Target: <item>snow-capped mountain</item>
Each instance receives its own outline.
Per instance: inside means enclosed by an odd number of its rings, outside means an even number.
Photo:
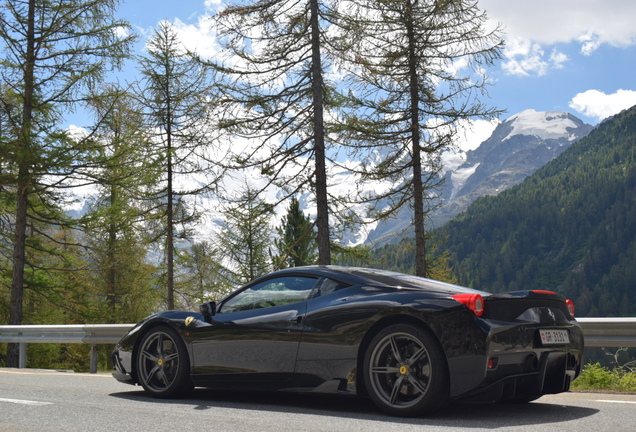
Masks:
[[[440,226],[464,210],[477,198],[487,195],[495,195],[521,182],[527,177],[568,148],[573,142],[588,134],[594,128],[569,113],[556,111],[539,112],[529,109],[515,115],[500,123],[494,130],[491,136],[473,150],[453,155],[453,160],[460,158],[460,163],[456,162],[446,170],[444,185],[440,191],[440,206],[431,217],[432,226]],[[395,241],[409,231],[411,216],[405,212],[398,219],[383,223],[370,233],[367,242],[380,243]]]

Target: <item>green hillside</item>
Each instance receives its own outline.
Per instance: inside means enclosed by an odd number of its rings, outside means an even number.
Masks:
[[[447,239],[444,245],[450,252],[458,283],[493,292],[524,289],[553,289],[575,301],[578,316],[636,316],[636,106],[602,123],[591,133],[519,185],[496,196],[479,199],[464,213],[435,232]]]

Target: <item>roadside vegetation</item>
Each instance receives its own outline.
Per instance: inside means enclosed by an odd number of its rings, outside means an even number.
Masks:
[[[593,391],[616,392],[625,392],[636,393],[636,372],[622,367],[618,367],[611,369],[598,363],[587,364],[584,368],[581,374],[571,385],[571,390],[576,391]]]
[[[629,348],[621,348],[614,350],[609,350],[605,348],[589,349],[586,349],[586,357],[590,360],[588,364],[584,366],[582,373],[571,385],[571,390],[576,391],[626,392],[632,393],[636,393],[636,360],[634,360],[634,350]]]

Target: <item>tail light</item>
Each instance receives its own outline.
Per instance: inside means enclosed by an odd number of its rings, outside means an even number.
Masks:
[[[575,308],[574,304],[571,300],[567,299],[565,303],[569,314],[571,318],[574,318],[575,316]]]
[[[478,294],[457,294],[450,296],[455,300],[465,305],[478,317],[483,315],[484,311],[484,300],[482,296]]]

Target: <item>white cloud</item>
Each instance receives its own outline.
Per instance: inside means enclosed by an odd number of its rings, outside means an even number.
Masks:
[[[223,0],[205,0],[204,4],[207,10],[214,11],[216,10],[223,4]]]
[[[597,90],[589,90],[578,94],[570,101],[569,106],[576,111],[590,117],[602,120],[623,110],[636,105],[636,91],[621,89],[609,95]]]
[[[558,69],[560,69],[564,67],[563,65],[568,59],[567,55],[554,49],[551,54],[550,57],[550,62],[553,68]]]
[[[212,25],[212,21],[208,15],[203,15],[198,18],[197,24],[187,24],[176,18],[172,25],[178,36],[181,43],[190,50],[197,53],[202,57],[208,59],[215,57],[219,53],[220,48],[217,42],[216,35]]]
[[[210,15],[199,15],[196,24],[187,24],[177,17],[173,21],[167,20],[161,20],[155,27],[147,28],[137,28],[138,32],[145,37],[145,44],[146,50],[149,39],[154,36],[162,21],[171,26],[172,30],[176,33],[179,42],[183,48],[196,53],[205,59],[211,59],[218,55],[221,49],[217,42],[216,31],[214,30],[212,21]]]
[[[599,35],[592,33],[587,33],[580,36],[577,40],[582,44],[581,51],[584,55],[590,55],[601,45],[601,41]]]
[[[517,75],[524,76],[533,75],[540,76],[545,75],[550,65],[545,58],[545,53],[540,44],[534,43],[528,40],[516,39],[508,40],[504,53],[508,61],[504,62],[503,67],[506,72],[511,75]]]
[[[548,72],[550,68],[561,68],[566,58],[562,53],[556,56],[554,51],[548,54],[546,48],[558,44],[578,43],[582,54],[590,55],[603,44],[614,46],[628,46],[636,44],[636,28],[633,24],[633,18],[636,14],[636,2],[632,0],[543,0],[523,1],[501,0],[479,0],[479,7],[486,12],[490,19],[499,22],[503,27],[507,44],[503,54],[509,59],[504,66],[508,74],[540,76]]]
[[[568,60],[568,56],[554,48],[548,57],[541,44],[522,39],[510,39],[507,43],[504,53],[508,60],[503,63],[503,68],[509,75],[530,76],[542,76],[547,74],[550,69],[560,69],[564,67],[564,63]]]
[[[508,35],[514,38],[520,38],[544,44],[566,43],[579,40],[582,36],[595,39],[600,43],[607,43],[616,46],[630,45],[636,43],[636,28],[633,24],[633,18],[636,14],[636,3],[632,0],[542,0],[524,1],[498,0],[480,0],[479,5],[481,9],[486,11],[490,18],[502,23]]]
[[[120,26],[119,26],[114,29],[114,33],[117,38],[120,39],[124,39],[130,36],[130,33],[129,28]]]

